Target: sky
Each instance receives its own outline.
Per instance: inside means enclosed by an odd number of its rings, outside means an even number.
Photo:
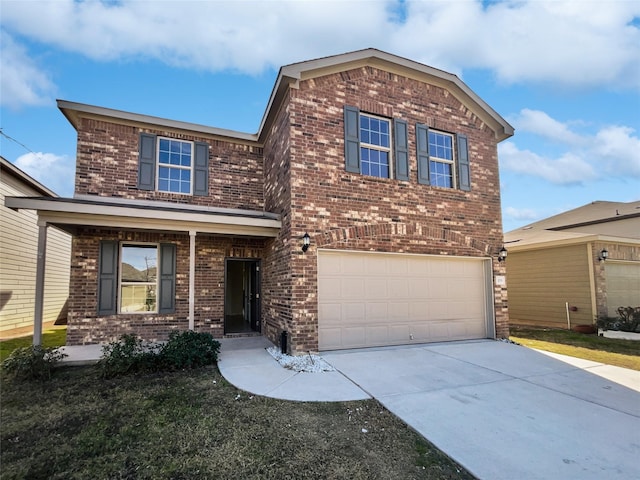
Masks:
[[[640,4],[637,0],[433,1],[391,0],[226,1],[128,0],[0,0],[0,154],[61,196],[72,197],[77,133],[57,108],[55,100],[60,99],[249,133],[256,133],[280,66],[371,47],[453,73],[516,128],[516,134],[498,145],[504,232],[597,200],[625,202],[640,200]]]

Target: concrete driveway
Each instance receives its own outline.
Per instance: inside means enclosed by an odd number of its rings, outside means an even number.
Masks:
[[[327,352],[321,355],[333,366],[480,479],[492,480],[497,479],[563,479],[640,479],[640,392],[592,373],[587,365],[575,366],[522,346],[497,341],[479,341]],[[640,384],[640,373],[621,369],[628,385]]]

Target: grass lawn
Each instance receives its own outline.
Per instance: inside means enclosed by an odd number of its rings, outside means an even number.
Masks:
[[[0,341],[0,361],[1,361],[8,357],[13,350],[20,347],[30,346],[33,342],[33,335],[30,335],[7,340]],[[66,344],[66,327],[58,327],[43,331],[42,345],[45,347],[58,347]]]
[[[615,339],[600,337],[596,334],[584,334],[566,330],[546,328],[531,328],[516,326],[510,326],[511,333],[510,338],[514,341],[528,347],[585,359],[607,364],[636,370],[640,370],[640,341]]]
[[[352,402],[318,403],[291,402],[249,395],[226,383],[216,366],[196,370],[144,375],[101,380],[94,367],[62,367],[49,381],[24,383],[1,380],[1,479],[108,479],[210,479],[473,479],[471,475],[439,451],[374,400]]]

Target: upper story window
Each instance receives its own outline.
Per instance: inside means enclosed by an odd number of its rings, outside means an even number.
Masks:
[[[209,172],[209,144],[202,142],[193,142],[158,136],[147,133],[141,133],[139,146],[138,189],[190,195],[208,195]]]
[[[399,180],[409,180],[409,167],[407,143],[407,122],[400,120],[391,120],[359,112],[358,108],[345,105],[344,110],[345,134],[345,168],[349,172],[384,178],[395,178]]]
[[[453,135],[430,130],[428,135],[429,141],[429,172],[432,185],[447,188],[455,188],[455,172],[453,142]]]
[[[157,187],[158,191],[189,194],[191,193],[192,158],[192,143],[188,142],[164,138],[158,138],[158,174]]]
[[[416,124],[416,153],[418,165],[418,182],[422,184],[466,191],[471,190],[470,171],[467,136],[460,134],[453,134],[434,130],[423,124]]]
[[[360,144],[361,166],[361,174],[385,178],[390,178],[390,157],[391,153],[390,144],[390,121],[385,119],[375,117],[363,114],[360,114]]]

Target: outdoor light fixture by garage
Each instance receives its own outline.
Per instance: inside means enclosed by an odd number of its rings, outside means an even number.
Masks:
[[[607,259],[609,255],[609,254],[608,250],[604,249],[602,249],[599,255],[598,259],[599,261],[603,261]]]
[[[305,233],[302,238],[303,241],[302,246],[302,251],[305,252],[308,250],[310,243],[310,236],[307,234],[309,233]]]
[[[498,253],[498,261],[501,262],[505,260],[507,256],[508,253],[505,247],[503,246]]]

